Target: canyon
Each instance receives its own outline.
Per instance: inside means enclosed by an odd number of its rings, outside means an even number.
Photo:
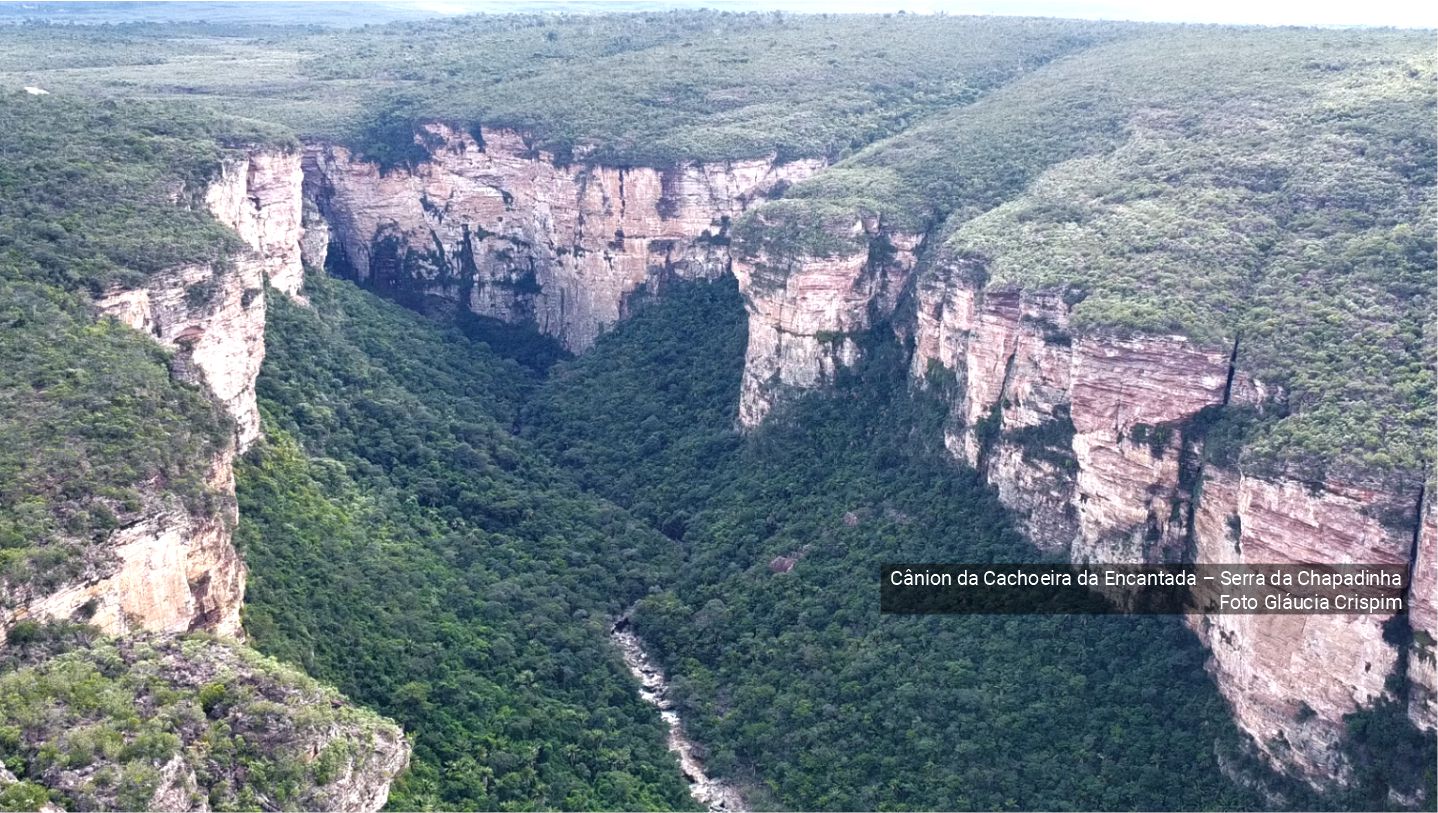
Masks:
[[[1389,695],[1388,678],[1397,671],[1413,723],[1432,731],[1434,710],[1433,510],[1425,495],[1422,474],[1367,476],[1360,472],[1333,472],[1317,482],[1294,475],[1203,462],[1206,426],[1230,406],[1258,411],[1279,408],[1285,393],[1245,372],[1240,345],[1206,347],[1183,336],[1073,330],[1070,315],[1080,292],[988,285],[980,260],[940,256],[912,278],[912,317],[899,314],[893,293],[873,284],[894,268],[874,268],[862,246],[846,258],[803,258],[780,269],[756,256],[754,272],[735,272],[750,285],[750,357],[747,361],[740,421],[754,427],[795,394],[821,386],[836,365],[853,365],[859,349],[847,340],[825,344],[814,337],[843,335],[886,318],[898,338],[912,343],[911,380],[949,403],[944,442],[953,456],[980,470],[1036,546],[1079,562],[1332,563],[1411,564],[1407,645],[1385,633],[1385,618],[1370,616],[1208,615],[1188,620],[1211,653],[1209,669],[1242,728],[1272,763],[1317,785],[1347,778],[1349,769],[1339,754],[1346,716]],[[774,337],[808,336],[809,352],[792,352]],[[901,278],[914,265],[907,257],[896,264]],[[880,238],[857,222],[852,233]]]
[[[235,439],[211,466],[218,509],[199,516],[158,495],[151,511],[110,538],[111,565],[95,577],[25,601],[0,627],[25,618],[69,618],[87,605],[105,632],[206,630],[237,638],[246,571],[229,538],[235,519],[232,460],[260,437],[254,382],[264,357],[265,285],[303,302],[303,268],[320,266],[429,313],[467,313],[533,329],[578,353],[671,281],[736,276],[750,321],[738,416],[742,428],[758,427],[798,394],[824,387],[861,360],[865,336],[886,330],[912,346],[911,379],[946,400],[950,412],[943,440],[953,457],[980,470],[1035,545],[1082,562],[1344,562],[1412,564],[1408,644],[1385,634],[1385,619],[1368,616],[1206,616],[1188,620],[1211,654],[1208,667],[1240,726],[1275,765],[1317,783],[1348,775],[1340,751],[1345,716],[1389,695],[1388,676],[1400,672],[1411,719],[1429,731],[1435,723],[1437,608],[1432,600],[1438,525],[1421,477],[1334,474],[1318,482],[1204,460],[1205,427],[1222,409],[1274,409],[1285,393],[1245,372],[1241,345],[1202,345],[1184,336],[1080,332],[1069,324],[1074,291],[989,286],[971,260],[926,255],[925,238],[858,216],[842,237],[856,248],[845,255],[776,258],[733,251],[732,221],[823,167],[823,161],[762,159],[658,168],[564,164],[512,130],[465,130],[432,122],[417,137],[430,158],[412,166],[382,168],[338,144],[314,141],[301,150],[253,149],[224,163],[203,204],[247,246],[231,263],[182,267],[154,276],[143,287],[105,292],[97,308],[172,349],[175,377],[205,386],[235,422]],[[738,809],[720,791],[704,803]]]
[[[817,161],[780,165],[763,161],[657,169],[558,166],[511,131],[467,133],[433,123],[422,136],[432,158],[416,167],[385,171],[332,144],[313,145],[306,151],[306,193],[329,224],[330,264],[379,292],[429,308],[433,302],[534,329],[579,352],[627,313],[636,292],[659,293],[668,278],[711,279],[727,271],[737,278],[750,320],[738,420],[751,429],[797,394],[826,386],[860,359],[862,336],[884,325],[912,344],[911,376],[919,388],[947,375],[954,383],[941,389],[952,405],[944,442],[954,456],[981,471],[1035,545],[1082,562],[1293,562],[1414,563],[1410,648],[1387,640],[1381,617],[1213,615],[1189,621],[1212,654],[1209,668],[1239,723],[1272,762],[1317,784],[1348,775],[1338,751],[1346,716],[1383,698],[1386,678],[1403,664],[1412,720],[1433,727],[1434,637],[1432,510],[1426,507],[1421,544],[1415,542],[1421,477],[1301,479],[1203,463],[1205,425],[1229,405],[1261,411],[1280,405],[1285,393],[1244,371],[1240,346],[1203,346],[1183,336],[1077,332],[1069,326],[1075,291],[985,286],[981,269],[944,257],[921,268],[924,238],[860,215],[840,238],[855,248],[835,256],[768,257],[730,252],[728,227],[747,208],[821,168]]]

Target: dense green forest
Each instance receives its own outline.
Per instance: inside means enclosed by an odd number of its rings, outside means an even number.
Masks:
[[[882,359],[834,398],[814,398],[793,420],[746,441],[732,431],[745,328],[733,283],[679,288],[544,380],[467,338],[339,282],[311,277],[312,312],[274,296],[269,359],[260,383],[269,437],[240,468],[243,552],[253,568],[245,622],[259,649],[292,661],[399,721],[416,737],[416,766],[397,786],[393,807],[684,806],[687,802],[652,711],[640,704],[605,635],[608,623],[637,598],[639,628],[669,666],[690,732],[708,747],[707,766],[744,786],[754,805],[809,808],[918,807],[1252,807],[1262,802],[1218,773],[1216,753],[1240,760],[1237,734],[1202,667],[1203,651],[1176,618],[898,619],[877,616],[872,575],[882,560],[1032,559],[989,492],[940,456],[936,415],[906,397],[895,358]],[[773,574],[768,563],[781,554],[799,560],[790,573]]]
[[[302,756],[254,751],[255,720],[287,702],[321,707],[304,725],[400,723],[415,745],[412,766],[392,791],[391,809],[692,809],[658,714],[640,699],[608,632],[626,610],[660,662],[706,766],[762,808],[1112,809],[1381,808],[1420,785],[1435,799],[1435,745],[1390,697],[1349,720],[1353,786],[1323,796],[1258,764],[1203,667],[1205,652],[1177,617],[883,617],[873,576],[884,561],[1035,560],[991,491],[943,450],[944,391],[914,392],[890,327],[862,338],[864,361],[747,437],[735,429],[747,325],[735,282],[671,285],[577,359],[517,327],[431,321],[311,269],[304,306],[271,291],[260,394],[265,438],[238,463],[239,547],[250,572],[243,623],[257,654],[203,637],[103,639],[84,628],[17,625],[0,657],[0,759],[24,780],[0,790],[0,809],[41,805],[74,759],[119,758],[119,774],[55,797],[71,806],[139,806],[158,759],[192,743],[221,808],[306,804]],[[974,273],[985,284],[1068,289],[1078,330],[1179,332],[1239,350],[1239,367],[1283,387],[1279,408],[1214,428],[1243,442],[1243,464],[1418,477],[1433,462],[1434,62],[1428,33],[1190,28],[1022,19],[682,14],[479,17],[347,31],[245,25],[0,26],[0,458],[0,607],[98,568],[109,533],[164,500],[215,508],[203,477],[234,429],[201,388],[174,381],[171,353],[93,310],[95,296],[189,262],[223,270],[239,242],[203,210],[203,190],[229,149],[308,136],[343,140],[386,166],[425,157],[413,128],[425,119],[521,127],[558,159],[656,165],[763,155],[824,157],[835,164],[734,224],[735,247],[781,277],[796,259],[862,249],[852,225],[861,214],[926,237],[920,274]],[[173,690],[172,662],[210,657],[258,676],[242,685],[211,678]],[[362,712],[296,670],[343,691]]]
[[[743,783],[756,806],[831,809],[917,808],[966,809],[1250,808],[1278,802],[1300,807],[1388,807],[1387,789],[1418,780],[1432,791],[1434,744],[1404,719],[1397,703],[1354,717],[1354,758],[1364,778],[1343,795],[1324,798],[1268,774],[1243,757],[1227,709],[1203,670],[1204,652],[1179,619],[1164,617],[880,617],[874,576],[881,563],[899,561],[1033,561],[1038,552],[1018,537],[991,492],[946,457],[939,440],[943,409],[905,392],[902,351],[891,339],[871,338],[870,361],[827,395],[811,396],[747,441],[732,436],[745,325],[732,283],[682,289],[607,335],[586,355],[556,368],[526,411],[523,433],[580,477],[581,482],[655,523],[684,549],[684,564],[672,586],[639,604],[636,626],[670,668],[689,730],[709,747],[708,766]],[[1266,799],[1220,775],[1219,759],[1276,795]],[[1368,750],[1381,730],[1384,757]],[[792,570],[775,572],[777,557],[792,560]]]
[[[345,283],[312,276],[306,287],[312,310],[274,295],[260,390],[268,437],[238,469],[241,522],[237,540],[251,570],[244,621],[256,648],[294,663],[400,722],[415,739],[414,764],[390,797],[393,809],[685,808],[691,805],[653,710],[640,701],[606,631],[614,616],[674,573],[679,552],[668,540],[602,499],[586,495],[527,444],[508,433],[508,421],[531,374],[450,328],[443,328]]]

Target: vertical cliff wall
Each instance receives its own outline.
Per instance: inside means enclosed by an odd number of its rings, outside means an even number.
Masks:
[[[740,408],[741,424],[755,427],[786,397],[831,382],[839,368],[853,365],[861,351],[854,337],[902,310],[896,329],[914,342],[910,373],[919,386],[937,385],[952,398],[944,442],[954,455],[981,470],[1036,545],[1083,562],[1337,563],[1414,563],[1411,645],[1385,633],[1387,618],[1371,616],[1225,615],[1189,619],[1212,653],[1210,668],[1238,723],[1273,762],[1316,783],[1348,775],[1340,751],[1346,716],[1384,697],[1388,677],[1404,665],[1412,720],[1431,730],[1434,721],[1435,527],[1430,500],[1419,533],[1419,478],[1394,475],[1374,480],[1332,475],[1317,483],[1205,461],[1204,442],[1211,421],[1232,405],[1261,411],[1280,407],[1285,393],[1245,373],[1239,343],[1208,347],[1181,336],[1074,330],[1070,314],[1081,293],[990,285],[979,263],[947,257],[916,273],[917,238],[888,234],[876,223],[857,222],[847,236],[855,248],[847,254],[774,260],[761,251],[734,264],[751,320]]]
[[[822,256],[802,254],[777,257],[761,252],[735,260],[733,267],[748,315],[749,329],[739,408],[740,425],[756,427],[784,397],[832,383],[840,368],[854,366],[861,352],[856,339],[893,313],[913,269],[922,236],[888,230],[877,218],[859,218],[849,227],[846,242],[854,247],[848,252]]]
[[[461,131],[442,124],[429,124],[421,135],[431,158],[413,167],[385,171],[337,145],[315,144],[306,152],[307,194],[327,222],[331,239],[330,265],[383,293],[426,307],[458,307],[512,324],[530,325],[575,352],[587,348],[603,330],[627,315],[629,297],[640,291],[653,292],[669,278],[714,278],[729,270],[729,223],[752,204],[819,169],[821,161],[807,160],[781,164],[769,159],[710,164],[690,163],[668,168],[561,165],[553,155],[532,148],[521,134],[508,130]]]
[[[228,159],[204,193],[204,203],[215,218],[236,231],[246,248],[219,263],[182,266],[150,276],[141,287],[111,291],[97,301],[98,310],[149,336],[172,351],[172,376],[205,387],[234,420],[235,440],[211,462],[207,485],[212,498],[199,504],[169,496],[161,483],[145,485],[145,504],[136,518],[113,532],[84,580],[16,603],[1,628],[26,618],[68,618],[82,616],[105,632],[115,634],[137,630],[173,632],[202,629],[233,637],[241,636],[240,615],[246,570],[230,540],[236,517],[232,464],[234,455],[248,448],[260,435],[255,383],[264,355],[265,283],[297,296],[301,282],[301,164],[299,152],[257,148]]]
[[[1068,324],[1072,293],[983,286],[981,269],[950,261],[933,270],[917,285],[912,374],[920,380],[942,371],[958,380],[945,442],[955,454],[981,469],[1037,544],[1080,561],[1255,563],[1331,562],[1404,564],[1415,561],[1410,703],[1414,722],[1433,727],[1431,646],[1433,557],[1431,508],[1418,542],[1418,479],[1398,476],[1367,480],[1330,476],[1318,483],[1203,462],[1205,425],[1229,404],[1271,409],[1283,394],[1243,372],[1240,346],[1199,346],[1184,337],[1073,332]],[[1241,726],[1273,761],[1315,780],[1346,775],[1338,750],[1345,716],[1380,699],[1403,646],[1384,636],[1385,618],[1372,616],[1220,615],[1189,619],[1212,653],[1210,668]]]

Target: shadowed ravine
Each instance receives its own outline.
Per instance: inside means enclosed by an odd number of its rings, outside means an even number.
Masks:
[[[685,733],[683,722],[668,695],[669,683],[661,668],[655,664],[645,649],[642,640],[634,633],[627,613],[612,627],[611,634],[629,670],[640,682],[639,694],[643,700],[657,707],[668,729],[668,748],[677,755],[680,769],[693,797],[709,811],[745,811],[746,807],[739,793],[731,786],[706,774],[704,766],[695,753],[696,745]]]

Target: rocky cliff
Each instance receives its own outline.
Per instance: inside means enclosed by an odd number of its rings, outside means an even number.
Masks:
[[[142,630],[176,632],[202,628],[229,637],[242,636],[240,614],[247,571],[230,539],[236,521],[232,451],[227,450],[213,461],[207,485],[214,499],[197,506],[167,494],[150,493],[133,520],[114,531],[104,543],[88,553],[84,577],[53,590],[19,596],[0,624],[0,645],[13,625],[23,620],[78,619],[113,635]]]
[[[980,261],[948,257],[915,272],[919,240],[860,221],[844,236],[855,248],[851,252],[774,260],[761,249],[734,265],[751,318],[739,417],[743,426],[756,426],[785,396],[822,386],[862,352],[854,338],[890,316],[902,337],[913,341],[911,376],[950,398],[945,443],[954,455],[982,471],[1036,545],[1078,561],[1256,563],[1338,562],[1415,564],[1410,646],[1386,631],[1384,616],[1219,615],[1189,619],[1212,653],[1210,670],[1242,727],[1273,762],[1316,783],[1348,774],[1340,753],[1345,717],[1385,696],[1389,675],[1404,668],[1412,720],[1431,729],[1434,717],[1434,523],[1431,504],[1418,534],[1418,477],[1329,476],[1315,482],[1271,472],[1247,471],[1235,461],[1213,462],[1203,449],[1208,428],[1225,409],[1281,410],[1285,393],[1245,372],[1240,344],[1203,345],[1183,336],[1072,329],[1071,311],[1083,295],[1075,289],[1028,290],[989,283]]]
[[[110,634],[139,630],[174,632],[202,629],[233,637],[241,636],[240,615],[246,569],[230,541],[236,519],[232,465],[234,454],[249,447],[260,436],[255,384],[264,355],[265,283],[297,296],[301,282],[301,162],[299,152],[256,148],[228,158],[203,195],[204,203],[214,217],[237,232],[245,247],[223,261],[179,267],[149,276],[141,287],[109,291],[97,301],[97,308],[172,350],[172,376],[204,387],[234,420],[236,438],[211,461],[207,484],[210,500],[183,501],[165,493],[163,483],[145,484],[145,503],[90,556],[83,579],[42,594],[19,598],[0,627],[0,633],[19,620],[82,617]]]
[[[912,271],[922,237],[890,230],[877,218],[858,218],[848,227],[845,242],[852,247],[849,251],[827,255],[769,253],[762,249],[735,261],[733,267],[749,318],[748,342],[740,394],[739,423],[747,428],[757,425],[784,397],[831,383],[841,368],[854,366],[861,351],[855,339],[868,332],[877,322],[892,315]]]
[[[1062,290],[1031,291],[983,284],[982,268],[943,261],[917,285],[912,374],[920,380],[956,379],[946,443],[954,453],[982,470],[1037,544],[1080,561],[1255,563],[1351,562],[1405,564],[1417,556],[1411,622],[1416,640],[1408,666],[1412,718],[1431,729],[1433,720],[1431,647],[1433,555],[1431,508],[1422,544],[1417,541],[1419,480],[1398,475],[1369,479],[1330,475],[1317,482],[1270,472],[1248,471],[1235,462],[1209,463],[1203,449],[1207,426],[1225,407],[1276,408],[1284,394],[1244,372],[1241,346],[1202,346],[1182,337],[1072,331],[1069,316],[1077,292]],[[1405,646],[1384,633],[1385,618],[1372,616],[1217,615],[1190,620],[1213,654],[1209,666],[1241,725],[1270,758],[1309,778],[1342,777],[1346,771],[1338,752],[1345,716],[1381,698]]]
[[[476,314],[534,328],[573,351],[585,350],[604,329],[626,316],[633,294],[655,291],[671,278],[715,278],[729,268],[729,223],[754,202],[819,169],[820,161],[745,160],[714,164],[688,163],[664,169],[563,164],[553,155],[533,147],[521,134],[506,130],[460,130],[439,123],[426,125],[420,135],[430,158],[413,167],[384,170],[336,144],[313,144],[305,154],[307,195],[328,225],[331,242],[329,266],[379,291],[425,308],[464,308]]]
[[[20,779],[31,803],[46,799],[60,809],[201,811],[233,809],[371,811],[384,807],[391,781],[407,766],[411,747],[397,726],[290,668],[239,645],[205,635],[165,636],[142,634],[115,640],[100,639],[0,675],[0,722],[15,734],[7,743],[7,762],[14,774],[0,774],[0,790]]]

